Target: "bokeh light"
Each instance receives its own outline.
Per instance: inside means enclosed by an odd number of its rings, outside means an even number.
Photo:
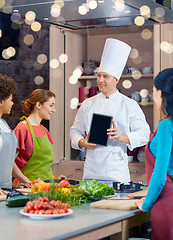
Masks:
[[[82,15],[86,15],[86,14],[88,11],[86,7],[84,6],[79,6],[78,9],[78,13]]]
[[[7,14],[11,14],[13,10],[13,9],[12,5],[8,4],[4,4],[6,5],[2,8],[2,12]]]
[[[11,47],[9,47],[6,49],[6,53],[9,57],[13,57],[16,53],[16,52],[15,48]]]
[[[122,86],[126,89],[128,89],[132,87],[132,82],[129,80],[125,80],[122,82]]]
[[[155,9],[155,15],[158,17],[163,17],[165,14],[165,12],[163,8],[159,7]]]
[[[148,96],[149,92],[147,89],[143,89],[140,91],[140,95],[142,98],[146,98]]]
[[[44,81],[43,77],[41,76],[36,76],[34,79],[35,84],[37,85],[41,85]]]
[[[144,25],[145,21],[144,17],[140,16],[137,16],[134,21],[134,22],[137,26],[141,26]]]
[[[165,52],[165,53],[169,54],[173,53],[173,45],[172,44],[167,42],[168,41],[163,41],[162,43],[161,41],[160,47],[161,51]]]
[[[125,7],[125,5],[124,0],[116,0],[115,3],[115,7],[116,11],[120,12],[124,11]]]
[[[95,0],[90,0],[88,4],[89,8],[92,9],[92,10],[97,8],[97,1]]]
[[[132,48],[130,54],[130,56],[129,57],[133,59],[137,58],[139,54],[138,50],[134,48]]]
[[[77,108],[79,103],[79,99],[77,98],[72,98],[70,102],[70,108],[72,109],[76,109]]]
[[[139,80],[140,79],[142,75],[140,71],[138,70],[132,73],[132,76],[135,80]]]
[[[73,72],[73,76],[75,76],[77,78],[81,77],[82,73],[82,68],[80,65],[78,68],[77,66]]]
[[[54,4],[59,5],[60,8],[64,7],[64,1],[62,0],[55,0],[54,3]]]
[[[5,48],[2,52],[2,57],[5,59],[9,59],[10,58],[7,54],[6,50]]]
[[[71,75],[69,79],[69,83],[73,85],[77,83],[78,82],[78,78],[74,75]]]
[[[33,35],[29,34],[27,34],[24,38],[24,43],[27,45],[32,45],[34,43],[34,39]]]
[[[68,60],[68,56],[65,54],[61,54],[59,57],[59,61],[62,63],[66,63]]]
[[[51,11],[50,12],[51,16],[55,17],[55,18],[60,16],[61,10],[60,6],[56,4],[53,4],[51,7]]]
[[[4,7],[5,3],[5,0],[0,0],[0,8]]]
[[[148,40],[152,38],[152,32],[148,29],[144,29],[143,31],[142,29],[141,35],[144,40]]]
[[[140,7],[140,11],[141,15],[145,18],[149,18],[151,14],[150,13],[150,8],[148,6],[144,5],[145,6]]]
[[[47,56],[44,54],[39,54],[37,58],[38,63],[43,64],[45,64],[47,61]]]
[[[36,32],[40,31],[41,27],[41,24],[38,22],[33,22],[31,25],[31,29]]]
[[[50,67],[54,69],[58,68],[59,64],[59,61],[56,59],[52,59],[50,62]]]
[[[13,13],[11,16],[11,21],[14,22],[18,23],[21,19],[21,15],[18,13]]]
[[[25,15],[25,19],[30,22],[35,21],[36,16],[35,12],[31,11],[28,11]]]

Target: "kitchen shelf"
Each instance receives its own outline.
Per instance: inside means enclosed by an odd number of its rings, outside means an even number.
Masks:
[[[97,75],[84,75],[78,78],[80,79],[77,80],[96,80],[97,79]],[[150,78],[154,76],[152,73],[150,74],[143,74],[142,73],[141,78]],[[125,74],[120,77],[122,78],[133,78],[132,75],[133,74]]]

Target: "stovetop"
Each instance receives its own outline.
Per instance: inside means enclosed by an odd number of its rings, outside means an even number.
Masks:
[[[132,182],[127,183],[115,182],[113,182],[113,187],[117,192],[122,193],[130,193],[143,190],[142,187],[143,186],[145,186],[141,183],[135,183],[131,181]]]

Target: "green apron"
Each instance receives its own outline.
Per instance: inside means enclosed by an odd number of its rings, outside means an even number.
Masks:
[[[53,148],[51,143],[48,138],[47,134],[45,132],[43,128],[45,135],[41,137],[35,137],[35,135],[31,124],[27,118],[23,116],[21,119],[22,120],[26,120],[29,126],[31,132],[33,143],[33,151],[32,155],[22,170],[23,174],[28,177],[31,181],[38,179],[36,178],[41,178],[39,179],[44,180],[53,179],[53,175],[52,171],[51,166],[53,163]]]

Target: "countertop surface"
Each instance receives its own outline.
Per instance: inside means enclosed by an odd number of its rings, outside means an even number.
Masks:
[[[90,208],[90,203],[82,204],[81,205],[72,207],[73,213],[70,215],[59,218],[50,219],[46,220],[35,220],[25,216],[21,215],[19,211],[24,208],[19,207],[15,208],[10,208],[5,205],[5,202],[0,202],[0,238],[4,240],[30,240],[59,239],[63,239],[87,232],[109,224],[117,222],[136,215],[140,213],[139,209],[126,211],[101,209]]]

